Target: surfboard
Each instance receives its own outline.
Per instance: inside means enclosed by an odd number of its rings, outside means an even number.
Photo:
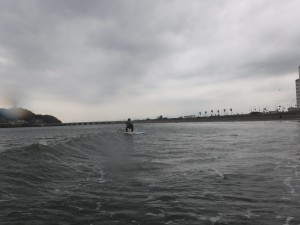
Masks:
[[[147,132],[145,131],[132,131],[134,132],[129,131],[128,132],[124,132],[125,134],[136,135],[140,134],[144,134]]]

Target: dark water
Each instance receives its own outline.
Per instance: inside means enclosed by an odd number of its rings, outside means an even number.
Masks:
[[[238,225],[242,224],[293,225],[300,225],[300,122],[256,122],[210,123],[148,124],[136,125],[137,130],[147,130],[145,135],[129,135],[118,131],[123,125],[110,125],[67,127],[0,129],[0,224],[60,225],[75,224],[81,225],[116,224],[219,224]]]

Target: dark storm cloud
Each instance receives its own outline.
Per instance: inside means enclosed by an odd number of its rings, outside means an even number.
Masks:
[[[142,12],[138,9],[139,3],[135,4],[113,3],[106,1],[32,1],[26,2],[20,0],[18,4],[5,2],[6,8],[2,8],[1,29],[1,47],[11,54],[11,59],[17,65],[9,69],[9,81],[12,75],[16,83],[22,84],[31,89],[39,85],[38,91],[48,90],[63,97],[76,97],[85,101],[97,95],[111,95],[120,90],[126,80],[133,80],[137,83],[139,77],[152,59],[156,57],[159,51],[163,51],[164,44],[156,43],[139,31],[141,25],[137,19],[141,17]],[[81,94],[87,89],[94,90],[92,95],[87,98],[85,94]],[[61,77],[57,77],[56,84],[51,77],[50,73],[58,73]]]
[[[161,0],[157,1],[143,0],[116,1],[80,0],[36,0],[18,1],[0,0],[0,66],[1,86],[7,89],[18,89],[18,93],[23,92],[33,100],[37,95],[50,96],[55,99],[86,104],[96,104],[114,101],[125,102],[137,96],[143,96],[159,102],[158,98],[166,96],[163,101],[167,102],[170,96],[176,96],[180,92],[184,92],[187,99],[198,99],[192,90],[203,89],[210,93],[215,91],[206,89],[208,86],[221,85],[227,81],[285,76],[296,71],[300,60],[300,54],[298,50],[298,43],[300,32],[296,25],[300,18],[298,1],[199,1],[193,0],[186,2]],[[208,96],[201,96],[203,104],[210,100]],[[229,97],[233,94],[224,92],[224,96]],[[218,92],[222,93],[222,87]]]

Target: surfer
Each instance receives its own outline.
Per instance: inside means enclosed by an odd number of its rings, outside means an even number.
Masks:
[[[128,132],[128,128],[129,130],[130,128],[132,133],[134,131],[134,127],[132,122],[130,118],[126,121],[126,132]]]

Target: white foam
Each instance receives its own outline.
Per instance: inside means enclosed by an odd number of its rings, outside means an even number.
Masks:
[[[217,223],[221,218],[222,214],[220,213],[218,213],[218,215],[213,217],[199,216],[198,218],[202,221],[207,221],[207,220],[211,222],[213,224]]]
[[[247,213],[245,216],[249,219],[252,217],[257,217],[260,215],[254,214],[252,213],[250,209],[249,210],[248,208]]]
[[[286,177],[288,178],[284,179],[284,184],[290,188],[290,193],[293,195],[297,195],[295,189],[292,185],[291,183],[292,177]]]
[[[147,216],[152,216],[156,217],[157,215],[158,214],[150,213],[146,213]]]
[[[215,168],[212,168],[212,169],[216,174],[217,176],[223,179],[224,178],[224,174],[222,172]]]
[[[293,217],[287,217],[286,220],[285,224],[282,225],[289,225],[290,221],[291,221],[295,218]]]
[[[100,209],[102,205],[100,202],[97,202],[97,206],[96,210],[100,210]]]
[[[149,216],[160,217],[164,217],[165,216],[165,212],[163,210],[159,210],[160,212],[156,214],[154,213],[147,213],[145,214]]]
[[[39,142],[39,145],[45,146],[48,146],[50,144],[45,140],[39,140],[38,144]]]
[[[211,217],[209,218],[210,222],[215,223],[219,221],[221,217],[219,216],[215,216],[217,217]]]

